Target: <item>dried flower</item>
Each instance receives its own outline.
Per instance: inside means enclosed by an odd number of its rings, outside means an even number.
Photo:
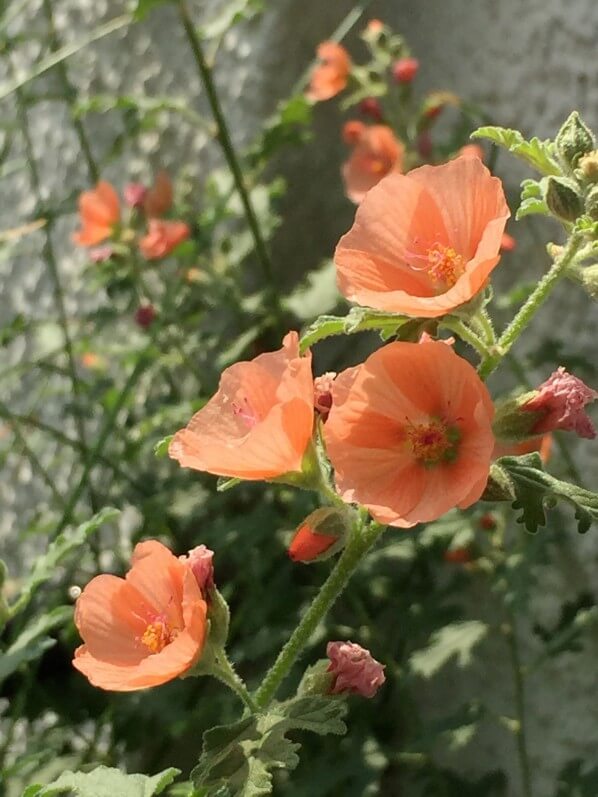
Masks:
[[[587,386],[582,380],[567,372],[564,367],[559,367],[545,382],[540,385],[536,394],[521,407],[522,410],[543,413],[532,429],[533,434],[540,434],[558,429],[573,431],[583,438],[592,439],[596,437],[596,430],[584,407],[598,398],[598,392]]]
[[[374,697],[378,690],[385,682],[384,666],[374,659],[368,650],[355,643],[348,641],[332,641],[327,644],[327,655],[330,660],[328,671],[333,674],[334,679],[330,692],[334,694],[349,692],[368,698]]]
[[[202,594],[205,596],[214,588],[214,569],[213,562],[214,552],[202,544],[191,549],[187,555],[180,556],[179,559],[189,565],[195,577]]]

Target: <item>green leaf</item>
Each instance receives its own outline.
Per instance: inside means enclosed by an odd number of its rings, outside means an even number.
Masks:
[[[530,179],[522,181],[521,202],[516,214],[517,220],[529,215],[536,214],[550,215],[549,209],[544,199],[545,190],[543,186],[544,180],[538,181]]]
[[[529,532],[536,532],[539,526],[546,526],[546,503],[553,504],[559,498],[573,505],[579,533],[585,533],[590,527],[593,521],[598,520],[598,494],[573,484],[559,480],[544,471],[542,462],[538,452],[517,457],[504,457],[498,460],[496,464],[506,471],[512,482],[516,497],[512,508],[522,511],[517,521],[523,523]]]
[[[347,729],[343,719],[347,711],[346,703],[342,699],[319,696],[308,696],[294,699],[274,706],[268,714],[268,720],[277,727],[284,726],[286,731],[291,730],[306,730],[321,735],[342,735],[346,733]]]
[[[24,663],[37,659],[49,648],[55,644],[55,640],[45,635],[50,631],[59,626],[63,625],[72,618],[72,608],[68,606],[60,606],[36,618],[27,625],[7,650],[0,654],[0,683],[15,671]]]
[[[87,773],[66,771],[56,780],[46,786],[40,786],[34,785],[27,788],[21,797],[53,797],[64,794],[74,797],[150,797],[161,794],[166,787],[171,784],[180,771],[174,768],[167,769],[154,776],[148,776],[140,774],[127,775],[117,769],[101,766]]]
[[[532,166],[545,175],[561,175],[561,170],[555,158],[555,146],[550,140],[542,141],[535,137],[528,141],[516,130],[493,126],[485,126],[479,128],[471,134],[471,138],[482,138],[487,139],[498,145],[503,147]]]
[[[473,621],[462,621],[449,624],[432,634],[429,645],[424,649],[414,652],[410,658],[410,664],[413,671],[425,678],[430,678],[456,656],[458,667],[464,667],[469,665],[472,659],[473,648],[485,637],[488,631],[488,627],[483,621]]]
[[[257,721],[254,716],[250,716],[228,725],[214,727],[203,734],[203,749],[198,763],[190,775],[196,787],[207,785],[218,785],[222,779],[222,764],[228,760],[232,761],[228,767],[237,772],[247,758],[246,750],[241,746],[246,742],[260,739],[260,735],[257,729]]]
[[[164,437],[160,440],[154,445],[154,455],[159,458],[163,458],[167,456],[170,443],[174,436],[175,435],[169,435]]]
[[[319,341],[332,336],[355,333],[368,330],[376,330],[380,332],[381,337],[385,340],[395,334],[402,325],[412,320],[404,316],[379,312],[369,308],[353,307],[346,316],[336,316],[324,315],[319,318],[307,328],[301,338],[300,347],[303,352]]]
[[[219,477],[217,480],[217,492],[224,492],[237,486],[242,482],[242,479],[235,477],[230,478],[226,477]]]
[[[133,15],[134,20],[139,21],[143,19],[155,8],[161,5],[165,5],[172,2],[172,0],[137,0],[137,4],[134,10]]]
[[[31,575],[22,589],[19,597],[10,609],[11,615],[14,616],[26,607],[39,586],[56,575],[56,569],[67,556],[78,548],[85,544],[90,535],[98,529],[105,523],[113,519],[119,514],[119,510],[112,508],[105,508],[90,519],[76,528],[67,530],[58,536],[49,546],[46,554],[35,561]]]

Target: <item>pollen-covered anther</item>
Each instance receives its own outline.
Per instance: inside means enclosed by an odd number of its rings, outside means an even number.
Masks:
[[[427,272],[434,283],[439,283],[445,287],[452,287],[457,281],[464,271],[464,258],[456,252],[454,248],[445,246],[441,244],[436,244],[428,250],[427,255],[428,267]]]
[[[444,422],[440,420],[432,420],[427,423],[409,425],[407,432],[407,439],[414,457],[426,466],[430,466],[449,461],[455,458],[458,441],[460,436],[457,427],[450,427]]]
[[[177,635],[178,631],[172,628],[163,620],[157,619],[152,623],[148,624],[141,638],[141,643],[153,653],[160,653],[166,646],[172,642]]]

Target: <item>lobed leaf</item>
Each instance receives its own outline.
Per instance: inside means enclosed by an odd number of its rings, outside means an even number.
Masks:
[[[100,766],[88,773],[67,771],[61,774],[58,779],[45,786],[35,784],[27,787],[21,797],[51,797],[67,794],[71,797],[153,797],[162,793],[167,786],[171,784],[180,771],[174,768],[169,768],[153,776],[138,774],[127,775],[117,769],[104,766]]]
[[[55,628],[64,624],[72,618],[72,608],[68,606],[59,606],[36,618],[27,625],[12,644],[0,656],[0,683],[25,663],[37,659],[49,648],[55,644],[55,640],[47,636],[47,633]]]
[[[493,126],[484,126],[479,128],[471,134],[471,138],[482,138],[490,140],[497,145],[505,148],[513,154],[529,164],[545,175],[561,175],[561,170],[555,158],[555,148],[553,143],[548,140],[542,141],[535,137],[528,141],[517,130]]]
[[[374,330],[379,332],[384,341],[396,333],[405,324],[416,320],[401,315],[379,312],[370,308],[353,307],[346,316],[337,316],[325,315],[320,317],[305,330],[300,342],[300,347],[302,352],[309,348],[315,343],[328,337],[345,334],[352,334],[363,331]]]
[[[479,620],[452,622],[431,635],[429,646],[413,653],[410,658],[410,664],[413,671],[425,678],[429,678],[435,674],[452,659],[456,657],[459,668],[470,665],[473,648],[485,637],[488,631],[488,626]]]

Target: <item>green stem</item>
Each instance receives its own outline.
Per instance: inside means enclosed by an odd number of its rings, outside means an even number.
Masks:
[[[226,685],[237,694],[237,695],[252,713],[258,713],[258,707],[248,690],[244,682],[237,673],[224,650],[218,655],[216,665],[211,672],[212,675]]]
[[[482,359],[486,358],[490,356],[490,352],[486,344],[476,332],[459,319],[452,317],[442,318],[440,325],[447,328],[456,334],[478,352]]]
[[[269,299],[273,313],[278,319],[283,314],[276,290],[274,268],[267,249],[235,149],[213,80],[211,69],[207,62],[198,36],[194,26],[185,0],[178,0],[178,12],[202,82],[206,92],[211,111],[218,129],[218,140],[234,180],[254,242],[256,252],[268,285]]]
[[[486,341],[490,346],[494,345],[496,341],[496,335],[491,317],[485,307],[481,307],[476,316],[477,320],[481,329],[485,335]]]
[[[509,618],[506,633],[514,679],[515,697],[515,706],[517,718],[517,725],[515,731],[522,783],[522,797],[532,797],[532,784],[531,771],[527,747],[525,703],[524,676],[520,656],[516,630],[514,613],[508,608],[507,613]]]
[[[344,550],[324,584],[279,654],[275,662],[268,672],[254,696],[255,702],[260,709],[266,707],[306,645],[317,626],[341,594],[362,558],[378,539],[385,527],[373,523],[368,526],[363,526],[354,530]]]
[[[479,369],[480,376],[485,379],[493,372],[530,322],[533,317],[547,299],[557,284],[565,275],[575,258],[583,242],[583,237],[575,232],[570,238],[560,258],[555,261],[550,269],[540,281],[499,339],[494,352],[483,361]]]

